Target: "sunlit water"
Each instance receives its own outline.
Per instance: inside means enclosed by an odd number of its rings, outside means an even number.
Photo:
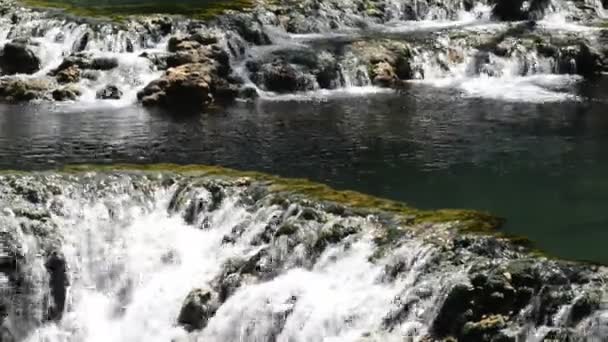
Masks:
[[[263,171],[290,177],[305,177],[345,189],[351,189],[404,201],[423,208],[457,207],[487,210],[508,218],[507,231],[527,235],[549,251],[565,257],[608,261],[608,254],[602,244],[607,236],[608,213],[605,209],[608,183],[608,159],[604,153],[608,145],[606,111],[608,106],[603,96],[607,81],[601,80],[575,83],[567,91],[578,99],[547,102],[519,102],[473,98],[457,89],[415,84],[401,93],[331,93],[310,98],[305,96],[236,104],[223,110],[201,115],[145,110],[139,107],[83,109],[51,105],[3,106],[0,115],[0,167],[14,169],[45,169],[73,163],[156,163],[160,162],[214,164],[241,169]]]

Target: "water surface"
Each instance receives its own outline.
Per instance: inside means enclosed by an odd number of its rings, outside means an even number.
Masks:
[[[528,236],[549,252],[568,258],[608,261],[608,251],[602,246],[608,237],[608,155],[608,105],[602,97],[608,81],[600,80],[577,84],[573,93],[580,97],[578,101],[549,102],[509,101],[464,97],[458,90],[415,84],[400,93],[386,92],[361,95],[335,92],[331,96],[295,97],[236,104],[228,108],[201,115],[146,110],[138,106],[97,108],[43,105],[3,106],[0,113],[0,167],[15,169],[46,169],[74,163],[146,163],[215,164],[233,168],[268,172],[288,177],[305,177],[343,189],[351,189],[403,201],[422,208],[470,208],[486,210],[508,218],[507,231]]]

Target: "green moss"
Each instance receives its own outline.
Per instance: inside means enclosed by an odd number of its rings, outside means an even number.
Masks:
[[[229,1],[219,0],[211,0],[193,4],[185,4],[174,1],[166,1],[154,0],[144,3],[102,4],[98,5],[86,4],[81,5],[63,0],[18,0],[28,7],[47,9],[55,9],[63,11],[69,14],[82,17],[103,18],[115,21],[121,21],[129,17],[146,15],[159,14],[182,15],[193,18],[203,20],[212,18],[229,10],[248,10],[254,6],[254,0],[233,0]]]
[[[59,171],[68,172],[75,172],[98,171],[104,172],[121,171],[165,171],[194,176],[201,175],[211,175],[237,178],[242,177],[247,177],[260,181],[267,181],[270,185],[270,190],[282,193],[299,194],[318,200],[343,204],[355,209],[361,209],[369,213],[386,212],[397,214],[403,223],[409,225],[419,225],[449,222],[458,222],[457,228],[464,232],[472,233],[495,234],[497,229],[503,224],[504,220],[486,213],[476,211],[451,209],[428,211],[413,208],[404,203],[380,198],[353,191],[336,190],[326,185],[310,181],[306,179],[285,178],[257,172],[241,171],[216,166],[194,165],[157,164],[146,165],[119,164],[115,165],[74,165],[65,167]]]

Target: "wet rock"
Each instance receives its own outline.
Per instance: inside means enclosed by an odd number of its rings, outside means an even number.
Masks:
[[[73,52],[80,52],[86,50],[90,40],[93,38],[94,34],[92,31],[87,31],[79,38],[75,41],[73,46],[72,49]]]
[[[253,100],[258,99],[260,95],[255,87],[245,87],[241,89],[240,88],[238,95],[239,98],[244,99]]]
[[[248,42],[257,45],[266,45],[271,43],[270,39],[264,31],[262,24],[253,14],[247,13],[234,13],[230,15],[221,17],[218,24],[223,27],[236,31],[240,36]]]
[[[458,336],[462,328],[472,315],[472,312],[467,310],[470,304],[472,297],[472,288],[465,284],[457,284],[450,289],[446,296],[432,325],[433,334],[440,337],[451,336]]]
[[[56,89],[51,93],[52,97],[55,101],[72,101],[77,99],[81,94],[81,92],[79,88],[75,86],[69,86],[71,85]]]
[[[21,102],[44,98],[50,89],[51,84],[48,80],[42,79],[4,79],[0,81],[0,98],[5,101],[10,102]]]
[[[198,63],[192,63],[169,69],[163,77],[158,80],[152,82],[148,85],[138,94],[138,98],[144,106],[170,106],[196,108],[204,108],[215,102],[223,100],[232,100],[237,96],[238,89],[231,84],[226,80],[218,76],[216,67],[213,65]]]
[[[105,71],[115,69],[119,64],[117,58],[111,57],[94,57],[88,53],[78,53],[69,56],[65,58],[59,66],[51,72],[51,75],[56,75],[65,70],[74,67],[76,67],[82,70],[86,70],[88,69]]]
[[[123,93],[117,86],[113,85],[106,85],[106,86],[99,90],[96,94],[96,98],[99,99],[111,99],[116,100],[121,98],[123,94]]]
[[[600,308],[601,302],[601,298],[602,294],[597,291],[593,291],[589,292],[586,292],[576,298],[574,302],[571,307],[568,319],[568,324],[572,326],[576,325],[582,320],[587,317]]]
[[[507,318],[500,315],[491,315],[477,322],[468,322],[464,325],[462,333],[462,340],[474,342],[496,341],[499,330],[503,329],[506,325]]]
[[[51,306],[49,308],[48,315],[48,319],[55,321],[61,320],[64,311],[67,291],[69,283],[67,271],[67,264],[63,255],[57,252],[53,252],[46,260],[45,266],[49,275],[49,283],[50,293],[53,301]]]
[[[115,68],[118,67],[119,63],[118,64],[118,59],[113,57],[97,57],[99,58],[94,58],[91,62],[91,64],[90,68],[96,70],[110,70]]]
[[[34,51],[31,44],[26,40],[16,40],[6,44],[3,49],[2,53],[0,56],[0,67],[2,70],[3,74],[9,75],[21,73],[26,74],[32,74],[40,70],[41,66],[41,61]]]
[[[351,50],[352,53],[367,64],[372,82],[377,85],[388,87],[395,85],[397,81],[411,79],[415,76],[411,63],[413,55],[412,51],[409,45],[402,42],[391,40],[379,40],[381,41],[359,42],[352,45]]]
[[[371,75],[372,77],[373,84],[382,87],[391,87],[399,80],[391,65],[386,62],[380,62],[373,66]]]
[[[324,226],[318,233],[317,239],[313,248],[317,253],[321,253],[329,244],[334,244],[338,243],[349,236],[355,234],[359,231],[357,227],[351,226],[347,226],[340,224],[334,224],[330,226]]]
[[[254,81],[266,90],[281,93],[312,90],[315,89],[315,81],[312,75],[305,73],[299,68],[286,62],[280,61],[269,64],[264,64],[253,76]]]
[[[186,331],[202,330],[206,326],[208,321],[216,312],[218,304],[214,293],[209,290],[201,289],[195,289],[189,293],[184,302],[180,311],[177,321],[179,325],[183,326]]]
[[[218,40],[216,36],[209,37],[201,33],[181,38],[177,37],[173,37],[169,40],[168,49],[172,54],[168,55],[166,59],[166,63],[168,67],[175,67],[186,64],[198,63],[211,64],[215,65],[218,74],[224,77],[228,76],[231,70],[229,53],[222,48],[218,43],[210,43]]]
[[[77,66],[73,65],[56,73],[56,77],[57,81],[62,84],[69,83],[75,83],[79,81],[81,76],[81,72],[79,68]]]
[[[157,52],[153,53],[147,52],[144,52],[138,56],[147,59],[153,64],[156,69],[161,70],[166,70],[168,67],[167,60],[170,55],[169,53],[163,52]]]

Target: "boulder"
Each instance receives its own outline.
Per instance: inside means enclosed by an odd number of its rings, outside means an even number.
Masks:
[[[117,86],[113,85],[106,85],[106,86],[98,91],[97,90],[96,97],[98,99],[112,99],[116,100],[121,98],[123,94],[123,93]]]
[[[168,67],[174,67],[186,64],[197,63],[211,63],[216,65],[217,72],[223,76],[227,76],[230,72],[230,55],[219,44],[211,42],[217,42],[217,38],[209,37],[200,34],[196,34],[185,38],[173,37],[169,40],[168,47],[168,51],[173,53],[166,57],[166,63]]]
[[[178,324],[182,326],[185,330],[189,332],[203,329],[207,325],[208,321],[215,313],[219,305],[215,294],[209,290],[203,289],[194,289],[189,293],[184,301],[177,320]]]
[[[64,87],[55,89],[51,94],[53,99],[56,101],[71,101],[75,100],[81,95],[81,91],[77,87],[68,85]]]
[[[219,100],[232,100],[237,96],[238,90],[226,80],[219,76],[215,65],[199,63],[192,63],[169,69],[163,77],[148,84],[143,90],[138,93],[138,98],[144,106],[166,106],[188,108],[204,108]]]
[[[393,68],[389,63],[385,62],[380,62],[373,66],[371,72],[371,76],[373,84],[382,87],[391,87],[399,80]]]
[[[44,98],[50,89],[50,82],[44,79],[20,79],[5,79],[0,81],[0,98],[5,101],[10,102],[20,102]]]
[[[81,77],[81,72],[79,68],[75,65],[71,65],[71,66],[56,73],[56,78],[58,82],[59,83],[63,84],[68,83],[75,83],[79,81]]]
[[[16,40],[6,44],[3,49],[2,54],[0,57],[0,67],[2,70],[3,74],[9,75],[21,73],[24,74],[32,74],[40,70],[41,66],[41,60],[32,49],[32,45],[23,40]]]
[[[51,72],[51,75],[56,75],[60,72],[72,67],[76,67],[82,70],[100,70],[105,71],[113,69],[118,67],[119,63],[117,58],[113,57],[95,57],[88,53],[77,53],[69,56],[65,58],[59,66]]]
[[[261,87],[266,90],[281,93],[285,93],[299,91],[306,91],[315,89],[316,83],[314,76],[307,72],[302,67],[294,65],[284,61],[277,61],[272,63],[264,64],[252,75],[252,79]]]
[[[92,59],[90,68],[96,70],[110,70],[115,68],[118,67],[119,63],[117,58],[113,57],[98,57]]]

